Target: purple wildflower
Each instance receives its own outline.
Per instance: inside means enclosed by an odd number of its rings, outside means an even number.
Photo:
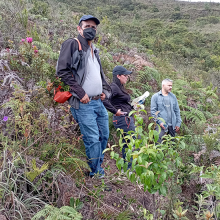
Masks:
[[[25,39],[21,39],[21,42],[25,42]]]
[[[7,122],[6,121],[8,120],[8,116],[4,116],[3,121]]]
[[[31,37],[27,37],[26,39],[28,43],[32,43],[32,41],[33,41]]]

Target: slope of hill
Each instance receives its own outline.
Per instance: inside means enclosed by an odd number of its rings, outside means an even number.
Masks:
[[[169,0],[80,0],[0,0],[0,81],[1,85],[0,100],[0,174],[0,219],[42,219],[65,219],[113,219],[117,220],[136,219],[219,219],[219,180],[220,148],[219,143],[220,105],[219,101],[220,39],[220,3],[192,3]],[[100,50],[101,61],[108,82],[110,83],[114,66],[120,64],[133,71],[132,78],[126,86],[133,99],[148,90],[151,94],[144,104],[148,115],[136,111],[137,135],[142,135],[144,146],[138,143],[134,155],[133,174],[126,176],[119,171],[124,164],[121,159],[120,147],[114,147],[121,144],[121,137],[113,127],[111,114],[109,114],[110,137],[108,145],[109,149],[106,153],[104,167],[107,175],[102,181],[88,178],[85,174],[88,170],[82,138],[77,124],[72,117],[67,103],[62,105],[53,102],[53,89],[60,83],[55,74],[55,68],[62,42],[70,37],[77,36],[77,27],[79,19],[84,14],[91,14],[98,17],[101,22],[94,42]],[[174,80],[173,93],[177,95],[183,122],[179,135],[174,141],[168,138],[161,147],[157,149],[149,113],[151,96],[161,88],[160,81],[166,77]]]

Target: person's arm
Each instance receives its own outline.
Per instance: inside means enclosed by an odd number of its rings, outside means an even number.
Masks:
[[[80,100],[84,98],[86,94],[84,90],[77,82],[74,77],[74,71],[76,72],[77,70],[73,68],[71,68],[71,60],[73,53],[77,51],[78,49],[78,45],[77,41],[72,39],[69,39],[63,43],[61,49],[59,57],[57,64],[57,73],[58,77],[60,77],[62,82],[66,83],[65,84],[70,86],[70,91],[72,91],[76,93]],[[79,59],[74,62],[79,62]]]
[[[174,127],[179,127],[175,129],[177,129],[180,128],[182,120],[180,115],[180,111],[177,99],[175,95],[174,94],[175,100],[175,102],[174,109],[173,109],[176,116],[176,126]]]
[[[151,116],[155,118],[159,118],[158,117],[156,114],[157,110],[158,112],[157,99],[157,94],[154,94],[151,99]],[[158,119],[156,120],[157,124],[161,125],[161,123],[164,123],[160,120]]]
[[[105,100],[103,100],[103,103],[106,109],[111,112],[111,113],[116,114],[118,110],[112,105],[108,98],[105,98]]]
[[[114,114],[117,114],[115,115],[119,116],[121,115],[121,111],[120,109],[116,109],[112,104],[110,100],[116,96],[117,96],[118,92],[118,88],[116,86],[112,85],[111,86],[111,94],[109,98],[106,97],[104,101],[103,102],[103,103],[107,110]]]

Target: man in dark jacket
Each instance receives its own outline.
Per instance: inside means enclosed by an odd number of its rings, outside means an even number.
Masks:
[[[91,169],[90,175],[91,177],[97,174],[100,178],[104,176],[104,171],[101,165],[104,158],[103,151],[106,147],[109,134],[108,114],[102,102],[105,98],[109,96],[111,90],[105,79],[98,53],[98,51],[92,43],[95,36],[98,24],[100,23],[98,19],[90,15],[83,15],[80,20],[77,29],[79,33],[78,38],[83,49],[79,52],[79,46],[76,40],[71,38],[65,41],[62,45],[59,58],[57,65],[57,74],[65,84],[69,85],[72,96],[68,101],[71,106],[71,112],[74,118],[79,124],[86,150],[86,154],[88,159],[88,163]]]

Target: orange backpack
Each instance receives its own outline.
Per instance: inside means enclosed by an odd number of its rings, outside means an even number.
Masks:
[[[58,88],[54,89],[54,100],[59,103],[63,103],[67,101],[72,95],[69,91],[60,91],[61,87],[62,88],[59,84]],[[79,51],[83,50],[82,49],[81,44],[77,38],[73,38],[76,40],[77,40],[79,47]]]

